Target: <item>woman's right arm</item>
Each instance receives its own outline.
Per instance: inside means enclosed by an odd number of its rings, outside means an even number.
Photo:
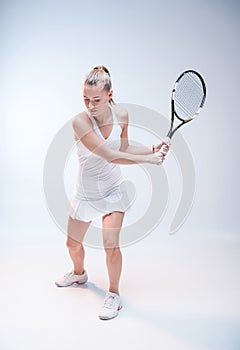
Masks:
[[[162,164],[164,159],[164,155],[160,152],[156,152],[151,154],[144,154],[142,155],[123,152],[109,148],[106,144],[95,132],[90,124],[90,121],[86,117],[84,113],[82,113],[74,117],[72,121],[72,126],[74,130],[75,134],[81,141],[85,147],[95,154],[103,158],[110,163],[123,164],[149,163],[158,165]]]

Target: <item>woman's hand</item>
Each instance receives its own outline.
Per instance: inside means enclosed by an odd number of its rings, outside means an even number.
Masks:
[[[159,151],[152,153],[146,156],[147,158],[147,162],[153,164],[157,165],[161,165],[163,162],[165,158],[165,156],[162,151]]]
[[[153,146],[154,148],[153,147],[154,152],[159,152],[161,149],[161,151],[164,155],[165,157],[168,152],[170,147],[170,143],[165,142],[167,141],[162,141],[158,144]]]

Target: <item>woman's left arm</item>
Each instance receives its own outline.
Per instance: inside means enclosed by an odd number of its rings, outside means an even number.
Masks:
[[[134,146],[129,144],[128,133],[128,123],[129,121],[128,114],[127,110],[118,110],[117,113],[118,119],[120,123],[122,129],[121,138],[121,145],[119,150],[122,152],[126,152],[127,153],[143,155],[152,153],[152,149],[151,147],[141,146]]]
[[[128,113],[126,110],[122,110],[118,113],[118,117],[121,125],[122,130],[121,137],[121,145],[119,150],[122,152],[125,152],[133,154],[137,154],[141,155],[150,154],[157,151],[162,147],[158,147],[161,146],[166,143],[160,141],[160,144],[156,146],[150,146],[148,147],[143,145],[139,146],[130,145],[129,143],[128,136],[128,121],[129,121],[128,117]],[[169,149],[165,149],[166,152]]]

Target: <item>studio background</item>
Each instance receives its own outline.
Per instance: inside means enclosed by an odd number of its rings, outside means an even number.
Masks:
[[[109,68],[112,77],[115,102],[138,104],[158,111],[168,118],[170,113],[170,93],[176,77],[185,69],[197,69],[204,76],[207,84],[207,100],[205,109],[198,118],[181,132],[190,147],[196,167],[196,189],[194,204],[188,219],[174,238],[168,238],[167,228],[172,218],[167,215],[155,232],[133,248],[126,260],[130,264],[137,258],[137,249],[145,245],[153,248],[158,244],[174,245],[177,250],[181,242],[200,242],[209,249],[209,263],[212,263],[211,250],[215,256],[220,248],[225,273],[231,271],[231,285],[225,295],[227,300],[222,318],[220,303],[212,325],[215,331],[224,330],[220,344],[214,338],[202,336],[198,342],[198,332],[190,340],[187,330],[177,331],[177,325],[167,327],[181,342],[171,343],[171,338],[166,337],[162,344],[168,344],[168,349],[237,349],[240,343],[236,330],[239,324],[239,277],[236,275],[239,262],[239,185],[238,86],[239,85],[239,1],[0,1],[1,55],[1,128],[0,129],[1,149],[0,197],[1,236],[3,255],[2,268],[8,276],[6,271],[22,272],[19,261],[24,261],[25,274],[21,281],[28,277],[28,266],[31,265],[31,274],[34,273],[34,263],[41,270],[41,252],[46,249],[50,257],[50,246],[56,253],[50,276],[54,281],[54,273],[63,273],[64,264],[57,267],[62,257],[65,255],[64,235],[60,232],[47,212],[42,185],[44,159],[51,141],[61,127],[84,108],[81,94],[82,77],[94,66],[102,64]],[[6,335],[13,328],[8,311],[1,322]],[[3,349],[15,349],[9,338],[3,338]],[[149,339],[161,340],[157,335],[158,329],[149,331]],[[227,329],[217,320],[232,317]],[[29,253],[28,247],[37,247],[37,254]],[[169,210],[175,206],[173,190]],[[164,322],[156,322],[161,329]],[[202,274],[208,266],[202,266]],[[16,263],[10,263],[15,256]],[[18,335],[18,326],[14,328]],[[32,334],[37,331],[32,327]]]

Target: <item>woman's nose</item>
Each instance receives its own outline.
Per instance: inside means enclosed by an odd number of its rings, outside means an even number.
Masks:
[[[90,100],[89,105],[89,107],[90,109],[94,107],[94,105]]]

